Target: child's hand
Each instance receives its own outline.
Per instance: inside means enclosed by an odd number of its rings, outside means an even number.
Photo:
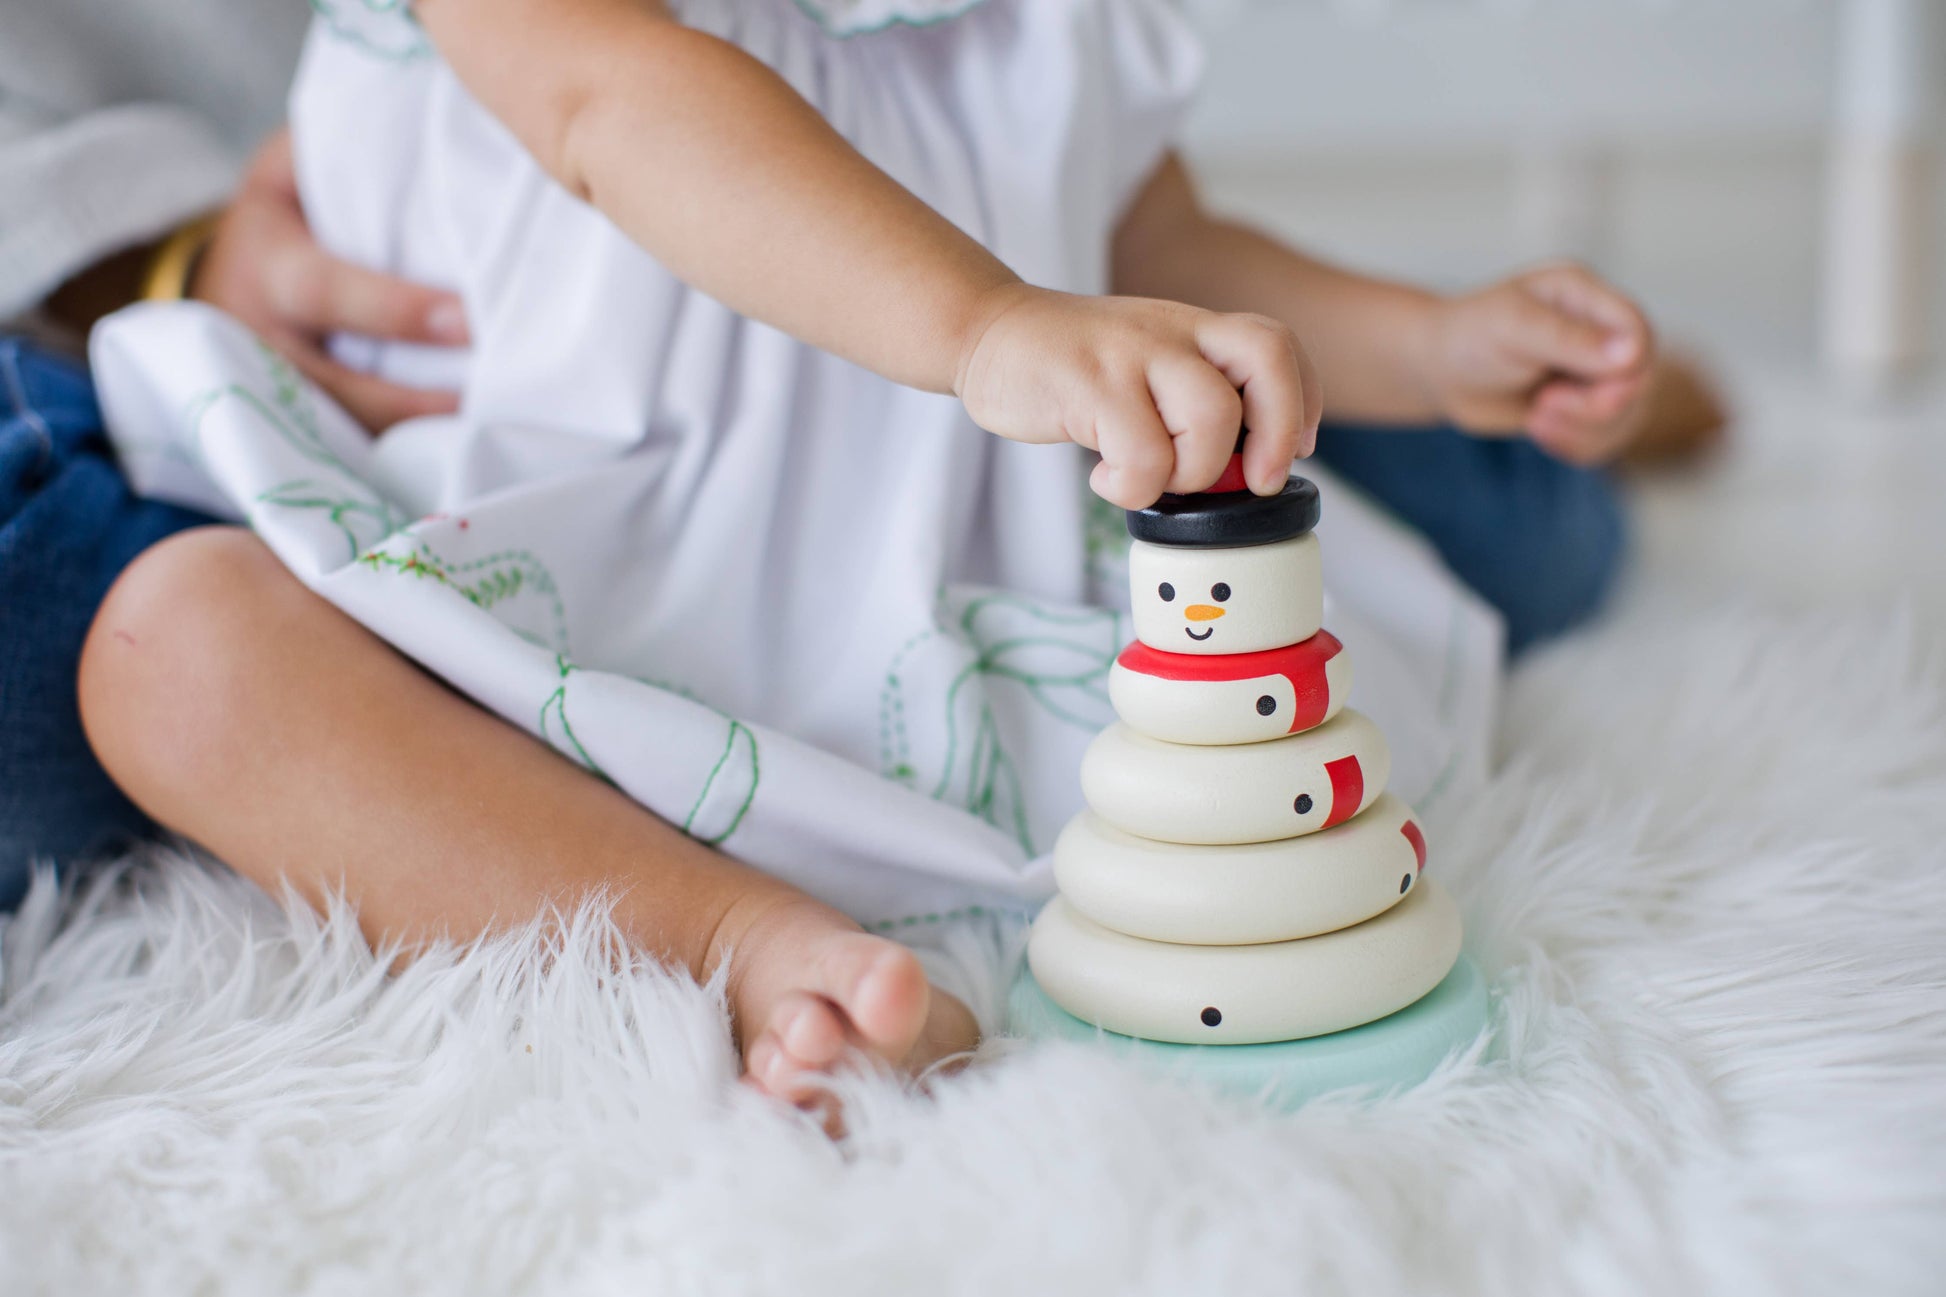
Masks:
[[[1435,307],[1426,364],[1433,397],[1446,416],[1466,431],[1487,434],[1525,431],[1538,445],[1559,458],[1578,463],[1602,462],[1622,450],[1634,435],[1654,355],[1654,339],[1646,320],[1632,301],[1590,271],[1575,265],[1554,265],[1533,270],[1486,289],[1444,302]]]
[[[326,391],[367,428],[379,432],[411,417],[452,412],[458,405],[457,393],[404,387],[341,365],[327,351],[328,336],[340,332],[442,346],[465,345],[468,335],[460,301],[451,294],[337,260],[318,245],[300,206],[287,128],[272,136],[253,160],[192,277],[189,294],[230,312]]]
[[[1012,440],[1040,443],[1072,441],[1103,455],[1090,483],[1101,497],[1124,508],[1146,508],[1164,492],[1203,491],[1218,479],[1234,451],[1238,428],[1248,426],[1244,466],[1248,485],[1260,495],[1281,491],[1294,459],[1311,453],[1321,410],[1321,390],[1311,364],[1290,328],[1262,316],[1220,314],[1158,299],[1077,297],[1012,283],[996,291],[960,358],[955,389],[976,423]]]

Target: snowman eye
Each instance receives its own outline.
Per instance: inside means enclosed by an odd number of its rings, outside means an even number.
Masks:
[[[1227,583],[1218,583],[1211,588],[1211,597],[1215,602],[1220,603],[1227,601],[1230,597],[1232,592]]]
[[[1165,582],[1160,585],[1158,589],[1158,595],[1165,602],[1171,602],[1175,597],[1175,590],[1172,584]]]

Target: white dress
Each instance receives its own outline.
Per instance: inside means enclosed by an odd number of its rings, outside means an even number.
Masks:
[[[685,829],[883,928],[975,907],[1024,907],[1053,890],[1044,854],[1079,802],[1078,758],[1111,717],[1105,673],[1128,636],[1121,517],[1086,491],[1087,454],[1074,447],[1018,446],[977,430],[953,398],[905,389],[739,315],[677,280],[609,223],[549,180],[430,50],[398,0],[321,0],[291,107],[304,204],[319,239],[339,255],[462,294],[475,341],[468,351],[343,343],[344,358],[395,380],[460,388],[461,413],[404,424],[373,440],[226,317],[196,305],[134,308],[101,327],[93,349],[111,430],[137,489],[246,519],[305,583],[457,687]],[[1166,0],[824,0],[684,0],[681,19],[730,40],[780,73],[869,158],[1036,284],[1084,293],[1106,290],[1109,237],[1125,205],[1162,156],[1200,68],[1196,42]],[[1397,751],[1395,791],[1437,804],[1481,775],[1499,653],[1497,623],[1416,541],[1340,487],[1326,483],[1324,527],[1332,627],[1355,657],[1357,701],[1385,727]]]

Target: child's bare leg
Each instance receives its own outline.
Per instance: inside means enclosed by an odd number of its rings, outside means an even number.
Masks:
[[[126,792],[156,820],[204,844],[244,875],[269,888],[287,881],[312,898],[342,887],[371,937],[472,936],[604,889],[619,896],[615,918],[636,942],[700,978],[730,957],[729,993],[740,1044],[751,1078],[776,1094],[800,1098],[806,1073],[830,1068],[850,1044],[910,1068],[975,1044],[977,1029],[960,1003],[930,989],[913,954],[780,882],[697,843],[533,739],[460,698],[299,583],[250,533],[209,527],[171,538],[140,557],[111,591],[91,630],[79,676],[83,719],[100,759]]]

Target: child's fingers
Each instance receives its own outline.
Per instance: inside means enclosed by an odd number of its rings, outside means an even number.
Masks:
[[[1651,332],[1646,318],[1632,299],[1591,270],[1574,262],[1543,266],[1522,279],[1529,291],[1564,310],[1588,319],[1615,333],[1625,334],[1639,340],[1646,339]]]
[[[1628,418],[1644,385],[1640,378],[1630,378],[1594,384],[1558,381],[1546,385],[1536,394],[1529,420],[1528,433],[1541,448],[1562,459],[1579,464],[1598,463],[1612,456],[1627,440]]]
[[[1157,412],[1173,440],[1174,465],[1166,489],[1180,494],[1207,490],[1222,474],[1234,452],[1238,431],[1243,421],[1243,401],[1237,389],[1218,371],[1199,356],[1169,352],[1151,362],[1148,371],[1148,388]]]
[[[459,407],[456,392],[405,387],[343,366],[303,339],[290,335],[272,335],[266,339],[304,375],[320,386],[365,428],[378,433],[409,419],[429,415],[451,413]]]
[[[1585,267],[1573,264],[1561,264],[1542,268],[1521,278],[1521,285],[1530,295],[1563,314],[1596,326],[1603,336],[1602,354],[1610,374],[1646,370],[1653,353],[1653,334],[1647,319],[1631,299]]]
[[[1503,326],[1502,344],[1516,356],[1543,371],[1560,371],[1585,380],[1599,379],[1615,372],[1619,365],[1611,350],[1612,335],[1595,323],[1572,314],[1537,296],[1524,293],[1509,295],[1510,311]]]
[[[285,325],[317,335],[339,332],[437,345],[460,345],[468,340],[463,308],[453,294],[343,262],[323,251],[306,236],[279,249],[265,269],[265,284],[271,305]]]
[[[1530,434],[1532,441],[1554,458],[1579,466],[1590,467],[1606,462],[1618,448],[1619,439],[1612,429],[1580,424],[1543,424],[1536,425]]]
[[[1282,490],[1289,477],[1293,462],[1313,452],[1322,415],[1322,386],[1307,353],[1299,345],[1296,350],[1300,411],[1296,427],[1281,436],[1260,436],[1260,423],[1250,412],[1253,405],[1250,388],[1245,390],[1246,422],[1251,430],[1244,447],[1244,466],[1246,479],[1257,494],[1273,495]],[[1268,425],[1272,428],[1287,427],[1272,416]]]
[[[1322,408],[1321,392],[1310,363],[1290,328],[1264,317],[1241,315],[1210,316],[1197,328],[1198,349],[1241,394],[1243,419],[1250,431],[1244,449],[1244,473],[1252,490],[1265,496],[1281,490],[1295,458],[1311,453]]]
[[[1309,457],[1314,451],[1316,439],[1324,412],[1322,383],[1312,359],[1300,343],[1296,349],[1304,403],[1303,428],[1295,458]],[[1288,465],[1284,471],[1288,477]]]
[[[1144,391],[1139,399],[1127,401],[1099,413],[1094,420],[1093,437],[1102,459],[1090,476],[1091,487],[1104,499],[1125,509],[1142,509],[1154,504],[1166,489],[1176,464],[1171,435]]]
[[[1535,414],[1581,422],[1600,423],[1614,420],[1627,411],[1644,389],[1645,378],[1632,376],[1588,382],[1557,379],[1544,384],[1535,395],[1533,407]]]

